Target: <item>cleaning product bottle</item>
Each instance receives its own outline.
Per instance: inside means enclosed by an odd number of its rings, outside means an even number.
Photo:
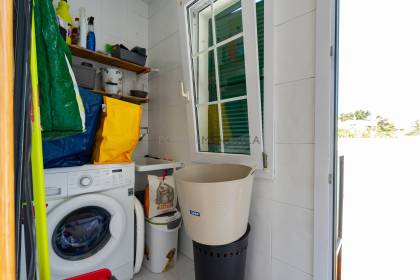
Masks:
[[[93,18],[92,16],[88,18],[88,26],[87,43],[87,48],[90,50],[95,51],[96,49],[96,40],[94,30],[94,16]]]
[[[79,25],[80,23],[79,30],[79,36],[78,45],[81,47],[86,48],[87,46],[87,25],[86,12],[85,8],[81,7],[83,8],[79,8]]]
[[[65,40],[67,44],[70,44],[71,42],[72,22],[72,18],[69,9],[69,5],[66,0],[60,0],[56,9],[56,14],[58,19],[60,30],[60,32]]]
[[[79,19],[77,16],[74,21],[74,22],[71,35],[71,44],[76,45],[78,44],[79,34],[79,30],[80,24]]]

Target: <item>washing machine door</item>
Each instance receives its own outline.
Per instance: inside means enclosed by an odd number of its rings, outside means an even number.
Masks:
[[[104,267],[105,262],[109,259],[122,240],[126,225],[126,217],[125,212],[121,205],[114,199],[105,195],[99,194],[88,194],[86,195],[76,196],[54,208],[48,215],[49,243],[49,251],[51,263],[51,271],[53,275],[67,277],[84,273]]]

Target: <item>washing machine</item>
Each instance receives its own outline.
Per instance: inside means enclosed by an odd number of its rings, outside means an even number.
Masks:
[[[122,280],[132,279],[133,275],[134,219],[134,164],[108,164],[104,165],[87,165],[76,167],[49,169],[45,170],[45,176],[49,248],[51,272],[52,279],[64,279],[105,268],[109,269],[117,279]]]

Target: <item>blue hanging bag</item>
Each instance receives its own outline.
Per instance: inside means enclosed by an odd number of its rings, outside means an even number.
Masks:
[[[97,129],[98,130],[103,100],[102,96],[93,93],[87,89],[79,88],[80,93],[85,110],[86,120],[86,131],[83,133],[59,139],[51,140],[43,139],[44,168],[48,168],[67,167],[84,165],[90,162]]]

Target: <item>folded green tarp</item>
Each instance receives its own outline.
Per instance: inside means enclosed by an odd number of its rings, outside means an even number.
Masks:
[[[54,8],[51,0],[37,0],[37,5],[35,5],[35,22],[37,50],[40,102],[41,122],[43,137],[48,139],[59,138],[83,132],[85,129],[84,117],[85,118],[83,105],[78,90],[71,67],[72,58],[69,49],[61,35],[59,29]]]

